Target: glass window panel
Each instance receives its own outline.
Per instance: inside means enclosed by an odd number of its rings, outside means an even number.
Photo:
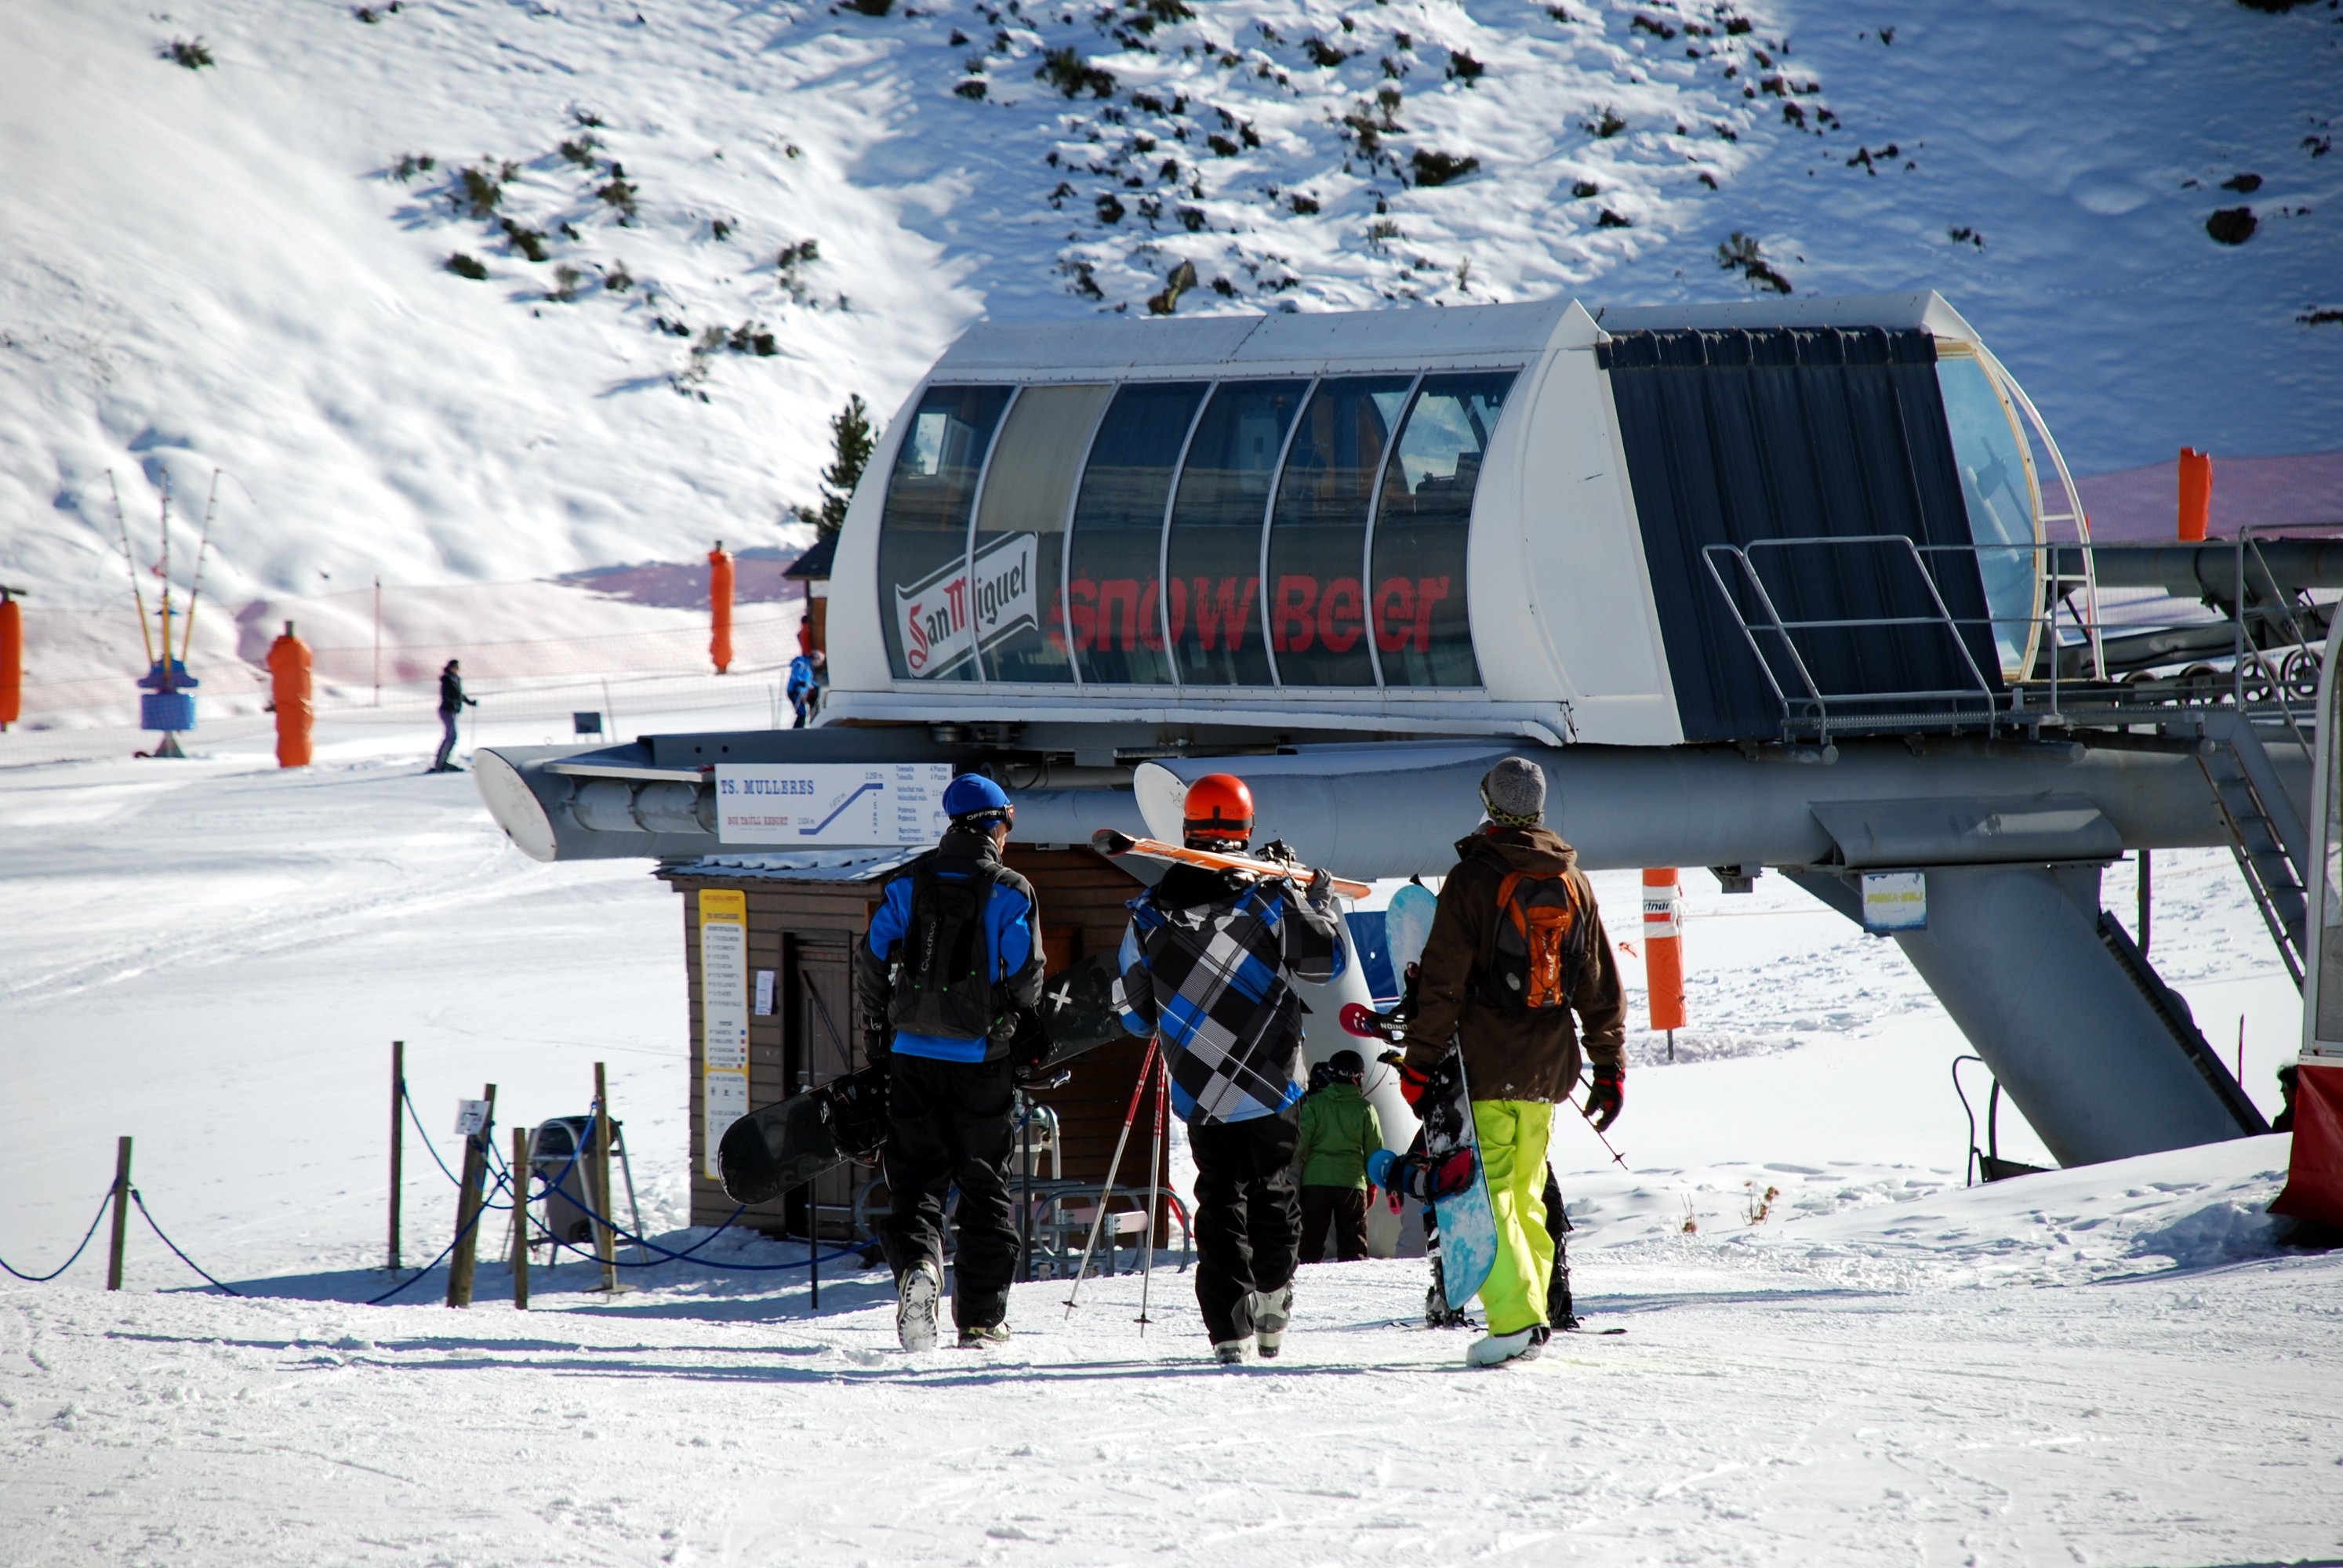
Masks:
[[[1288,452],[1272,523],[1267,613],[1279,679],[1285,686],[1373,686],[1374,674],[1366,635],[1366,598],[1362,582],[1369,508],[1377,470],[1405,400],[1410,377],[1326,380],[1308,402]]]
[[[1974,544],[1979,546],[1978,563],[2005,678],[2025,676],[2041,606],[2040,559],[2033,548],[2038,537],[2022,439],[2008,409],[1979,359],[1966,356],[1949,356],[1938,361],[1938,377]]]
[[[930,387],[914,414],[890,477],[879,551],[880,612],[891,670],[898,678],[973,678],[974,621],[966,570],[970,509],[992,433],[1011,394],[1008,387]]]
[[[1387,687],[1469,687],[1480,685],[1466,600],[1466,551],[1472,507],[1483,457],[1515,373],[1502,371],[1427,377],[1415,397],[1385,475],[1374,531],[1369,620]]]
[[[1072,491],[1092,428],[1111,395],[1111,386],[1026,387],[1013,405],[1002,427],[979,501],[972,597],[983,673],[992,680],[1017,682],[1070,682],[1073,679],[1063,606],[1061,554]]]
[[[1159,578],[1164,514],[1182,446],[1207,387],[1203,383],[1141,383],[1121,387],[1098,428],[1082,477],[1071,532],[1067,622],[1083,680],[1108,683],[1167,683],[1172,679],[1161,630]]]
[[[1182,680],[1201,685],[1270,685],[1271,678],[1259,608],[1261,548],[1271,490],[1285,437],[1308,385],[1297,380],[1222,383],[1202,416],[1181,475],[1169,535],[1167,574],[1171,640]]]

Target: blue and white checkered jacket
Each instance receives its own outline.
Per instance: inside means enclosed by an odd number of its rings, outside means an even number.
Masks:
[[[1278,1113],[1298,1101],[1302,1005],[1285,976],[1322,983],[1340,975],[1347,960],[1337,910],[1313,905],[1287,879],[1263,880],[1175,865],[1156,887],[1130,904],[1133,913],[1121,950],[1115,1000],[1124,1028],[1135,1035],[1158,1034],[1167,1058],[1174,1107],[1188,1122],[1238,1122]]]

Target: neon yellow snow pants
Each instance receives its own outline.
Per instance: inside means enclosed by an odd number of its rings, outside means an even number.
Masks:
[[[1497,1243],[1495,1262],[1479,1294],[1489,1334],[1510,1334],[1547,1322],[1547,1293],[1554,1247],[1544,1219],[1544,1194],[1553,1105],[1540,1101],[1474,1100],[1473,1112],[1494,1217]]]

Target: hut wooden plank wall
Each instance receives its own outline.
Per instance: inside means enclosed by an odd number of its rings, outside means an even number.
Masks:
[[[749,1105],[762,1106],[861,1066],[861,1023],[851,980],[851,946],[866,930],[884,879],[911,857],[905,851],[844,865],[806,865],[814,857],[726,855],[663,867],[658,874],[681,892],[689,997],[691,1223],[720,1224],[735,1207],[707,1169],[705,990],[702,973],[701,894],[718,890],[744,895],[750,1012],[748,1021]],[[1120,943],[1139,881],[1088,849],[1039,849],[1011,844],[1007,863],[1033,881],[1041,912],[1047,975],[1096,952],[1112,952]],[[1038,1098],[1061,1118],[1062,1174],[1072,1180],[1103,1179],[1144,1052],[1144,1040],[1105,1045],[1075,1060],[1070,1082]],[[821,1233],[847,1235],[856,1194],[871,1171],[850,1165],[819,1185]],[[807,1233],[804,1194],[792,1193],[749,1210],[741,1221],[769,1233]],[[1143,1173],[1149,1143],[1144,1127],[1135,1130],[1117,1185],[1136,1184]],[[771,974],[771,1011],[756,1011],[766,973]]]

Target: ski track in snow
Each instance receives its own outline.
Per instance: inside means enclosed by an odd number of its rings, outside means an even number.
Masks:
[[[506,1265],[484,1257],[472,1311],[445,1312],[438,1271],[386,1307],[349,1305],[381,1291],[385,1041],[401,1036],[426,1133],[452,1160],[448,1101],[494,1080],[505,1126],[584,1109],[591,1061],[608,1060],[651,1233],[683,1246],[686,1054],[678,901],[637,862],[536,867],[502,842],[463,780],[412,777],[435,731],[326,715],[311,775],[278,775],[256,728],[216,727],[186,765],[103,760],[106,735],[9,737],[0,787],[4,1103],[20,1110],[0,1151],[0,1256],[32,1271],[56,1266],[106,1184],[115,1133],[136,1134],[138,1185],[173,1238],[249,1299],[207,1292],[133,1220],[126,1293],[102,1292],[104,1239],[56,1284],[0,1288],[0,1560],[14,1564],[1023,1563],[1489,1561],[1658,1563],[2239,1563],[2331,1555],[2343,1533],[2343,1397],[2325,1372],[2343,1352],[2343,1261],[2278,1251],[2264,1208],[2282,1176],[2284,1141],[2252,1140],[1965,1191],[1946,1063],[1964,1047],[1897,955],[1772,876],[1735,898],[1686,875],[1693,1018],[1671,1068],[1657,1036],[1635,1035],[1617,1168],[1566,1113],[1555,1131],[1582,1306],[1625,1337],[1564,1339],[1537,1364],[1468,1374],[1462,1335],[1422,1330],[1423,1264],[1402,1260],[1306,1270],[1286,1359],[1231,1372],[1209,1365],[1190,1278],[1165,1258],[1141,1338],[1135,1276],[1090,1282],[1070,1322],[1062,1281],[1019,1287],[1004,1352],[900,1353],[884,1274],[827,1263],[817,1313],[801,1278],[669,1267],[629,1275],[638,1292],[602,1299],[587,1263],[535,1270],[535,1311],[514,1312]],[[2289,996],[2225,855],[2159,856],[2155,951],[2220,1044],[2230,1009],[2250,1010],[2247,1087],[2267,1103],[2269,1069],[2290,1049]],[[453,1233],[452,1189],[408,1132],[404,1202],[410,1268]],[[711,1256],[780,1262],[798,1248],[744,1237]],[[1596,879],[1614,912],[1634,909],[1634,874]],[[2031,1135],[2005,1107],[2003,1152],[2026,1159]],[[2129,919],[2130,868],[2117,867],[2105,901]],[[489,721],[488,743],[537,738]]]

